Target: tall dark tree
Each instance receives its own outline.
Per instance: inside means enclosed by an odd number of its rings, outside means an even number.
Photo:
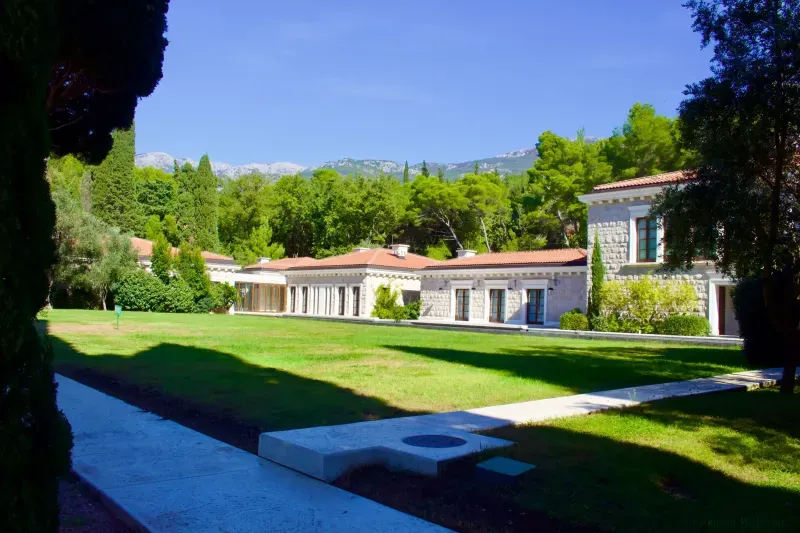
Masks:
[[[135,137],[134,126],[127,129],[115,130],[113,134],[113,145],[108,155],[99,166],[94,169],[92,186],[93,196],[93,213],[103,221],[124,231],[132,232],[141,230],[142,225],[138,208],[136,183],[134,167],[135,147]]]
[[[716,252],[716,269],[734,278],[762,277],[767,313],[783,344],[784,368],[781,391],[793,392],[800,340],[800,165],[800,0],[691,0],[685,5],[692,10],[695,30],[701,34],[704,47],[713,44],[712,77],[689,86],[679,110],[682,138],[701,155],[702,162],[693,178],[679,187],[668,188],[653,208],[654,213],[669,220],[669,230],[666,234],[667,258],[670,268],[691,267],[694,257]]]
[[[406,184],[407,183],[409,182],[409,168],[408,163],[406,160],[405,162],[403,174],[403,179],[402,183]]]
[[[590,269],[591,277],[590,281],[591,283],[588,298],[587,313],[590,323],[600,314],[602,303],[602,293],[606,272],[602,257],[602,252],[599,240],[599,233],[595,230],[592,246],[592,252]]]
[[[45,161],[51,151],[57,155],[75,153],[91,163],[100,163],[111,147],[111,130],[131,127],[137,99],[150,94],[161,77],[166,25],[167,1],[5,0],[0,6],[0,64],[5,82],[0,85],[0,248],[14,252],[0,254],[0,436],[0,523],[5,533],[58,531],[58,476],[69,470],[70,428],[56,406],[51,351],[35,327],[36,315],[45,303],[49,288],[49,272],[55,262],[54,209],[45,178]]]
[[[421,171],[421,175],[425,177],[431,176],[425,160],[423,160]]]
[[[440,165],[437,170],[437,177],[438,177],[440,181],[444,182],[445,181],[445,177],[443,168]]]
[[[215,250],[219,247],[218,228],[218,203],[217,178],[213,173],[208,155],[204,154],[200,160],[192,188],[194,203],[194,244],[204,250]]]

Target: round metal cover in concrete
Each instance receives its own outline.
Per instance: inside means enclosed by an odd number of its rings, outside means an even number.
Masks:
[[[426,448],[453,448],[466,444],[466,440],[456,437],[444,435],[417,435],[402,439],[403,443],[412,446]]]

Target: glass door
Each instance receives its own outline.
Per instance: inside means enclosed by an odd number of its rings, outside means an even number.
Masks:
[[[490,312],[489,321],[492,322],[503,323],[505,320],[505,289],[490,289]]]
[[[527,324],[544,324],[544,293],[545,289],[527,289]]]
[[[455,320],[460,321],[469,321],[470,289],[456,289],[456,301]]]

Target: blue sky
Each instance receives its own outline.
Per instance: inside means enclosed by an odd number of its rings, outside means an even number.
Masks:
[[[535,145],[539,133],[548,129],[571,137],[581,126],[591,136],[606,136],[624,121],[628,109],[636,101],[652,103],[660,113],[674,115],[686,84],[708,76],[710,51],[700,49],[700,37],[692,32],[690,15],[679,0],[456,0],[350,1],[172,0],[168,17],[170,44],[166,52],[163,80],[150,97],[141,101],[137,113],[137,152],[161,151],[196,160],[206,151],[212,160],[233,163],[289,161],[307,165],[345,157],[418,161],[456,162],[480,158]]]

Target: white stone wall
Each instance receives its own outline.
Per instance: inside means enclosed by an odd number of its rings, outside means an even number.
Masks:
[[[618,202],[608,204],[592,205],[588,206],[588,243],[587,288],[591,286],[591,258],[596,231],[600,243],[607,280],[640,279],[648,274],[657,279],[672,279],[690,283],[694,288],[698,296],[698,305],[695,312],[700,315],[708,317],[708,280],[715,275],[714,265],[697,265],[692,270],[675,273],[660,272],[658,263],[629,263],[630,229],[630,207],[649,205],[649,201],[640,201]]]
[[[453,295],[454,287],[462,288],[465,281],[470,291],[470,321],[481,322],[488,322],[488,291],[493,288],[506,288],[506,302],[505,317],[506,323],[526,324],[526,299],[525,282],[538,280],[546,283],[541,286],[546,290],[546,324],[551,325],[557,324],[562,314],[576,307],[585,311],[586,297],[585,273],[577,273],[569,275],[546,273],[502,276],[488,273],[469,277],[454,277],[437,278],[430,275],[423,275],[421,282],[421,319],[434,320],[454,320]],[[498,285],[501,280],[507,282]],[[547,291],[548,286],[554,290]]]

